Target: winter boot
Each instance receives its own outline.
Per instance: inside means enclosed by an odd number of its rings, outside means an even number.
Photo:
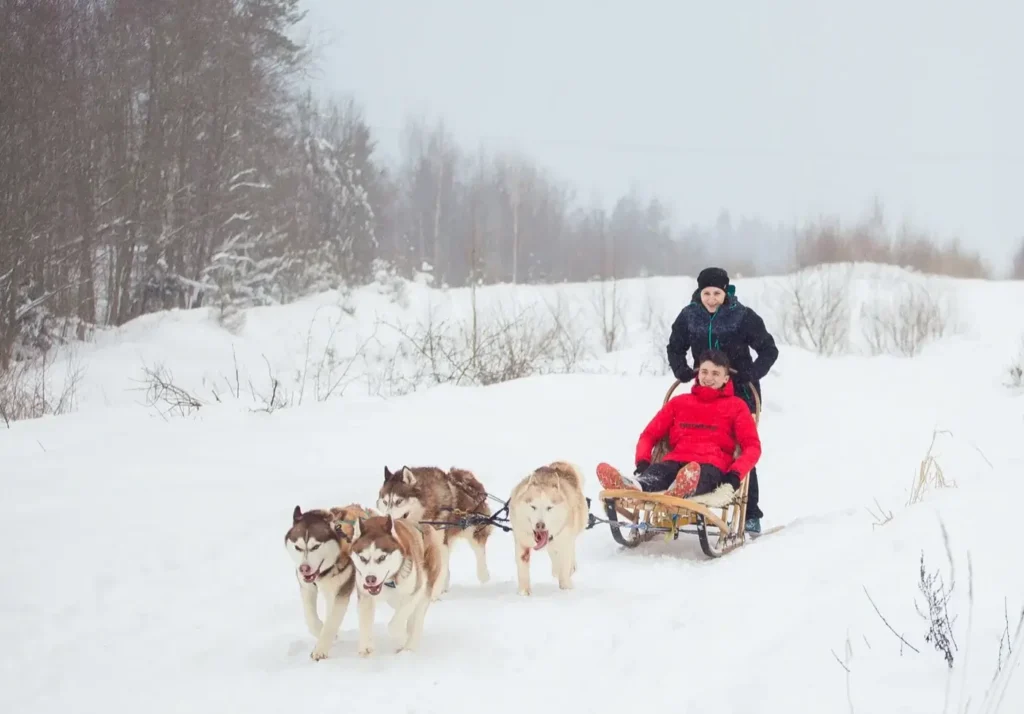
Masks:
[[[748,518],[745,523],[745,531],[752,534],[756,535],[761,533],[761,526],[759,518]]]
[[[695,462],[689,462],[678,472],[674,481],[665,492],[666,495],[678,498],[686,498],[696,490],[700,479],[701,468],[699,464]]]
[[[596,471],[598,479],[604,490],[642,490],[639,483],[632,478],[627,476],[623,476],[616,468],[606,463],[602,462],[597,467]]]

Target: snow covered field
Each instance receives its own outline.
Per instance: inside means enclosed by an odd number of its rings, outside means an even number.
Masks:
[[[233,334],[206,311],[149,315],[76,347],[51,367],[57,384],[70,364],[82,367],[74,413],[19,422],[0,432],[0,532],[7,546],[0,595],[0,712],[281,712],[290,707],[336,711],[460,712],[646,710],[742,712],[961,712],[1024,712],[1024,680],[1018,671],[994,707],[1024,648],[1020,637],[1007,657],[1004,629],[1014,632],[1024,601],[1024,554],[1017,526],[1024,496],[1024,399],[1001,383],[1024,330],[1024,284],[937,281],[955,307],[958,328],[912,357],[863,355],[858,310],[902,272],[859,267],[852,282],[851,347],[831,358],[786,343],[765,388],[760,472],[765,526],[788,526],[715,562],[705,559],[692,535],[623,552],[602,525],[581,535],[575,590],[559,591],[543,556],[533,562],[534,597],[517,597],[511,536],[497,531],[489,546],[490,583],[478,585],[469,547],[454,550],[452,591],[428,611],[422,648],[412,657],[393,656],[386,630],[389,608],[378,609],[376,657],[356,657],[356,609],[350,609],[329,659],[314,664],[292,568],[281,543],[294,509],[374,501],[385,463],[470,467],[501,498],[532,468],[555,459],[574,460],[588,476],[587,496],[596,496],[595,465],[604,459],[629,468],[636,438],[671,383],[662,354],[670,323],[695,286],[692,279],[653,279],[606,286],[490,287],[478,291],[478,361],[464,360],[470,294],[388,282],[345,296],[326,294],[295,305],[251,310]],[[919,589],[921,552],[926,571],[956,582],[948,606],[955,641],[952,671],[930,641],[927,605]],[[775,325],[786,278],[739,280],[739,296]],[[491,374],[514,352],[546,373],[490,386],[462,386],[455,376]],[[933,455],[951,487],[930,489],[908,506],[915,476],[934,438]],[[185,408],[181,392],[148,391],[144,364],[196,400]],[[428,303],[438,310],[428,330]],[[879,508],[893,517],[879,526]]]

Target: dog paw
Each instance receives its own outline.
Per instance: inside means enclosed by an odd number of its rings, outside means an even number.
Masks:
[[[319,661],[328,658],[329,654],[328,650],[317,647],[311,652],[310,657],[313,661]]]
[[[481,584],[487,584],[490,580],[490,573],[486,570],[481,570],[483,571],[478,571],[477,575],[478,579]]]
[[[530,587],[522,588],[522,587],[518,589],[518,595],[523,596],[532,596],[532,591]]]
[[[570,590],[574,589],[573,583],[568,580],[563,580],[565,581],[559,580],[559,588],[563,590]]]
[[[365,645],[367,646],[362,646],[358,649],[357,653],[359,657],[367,658],[373,655],[374,649],[372,645]]]

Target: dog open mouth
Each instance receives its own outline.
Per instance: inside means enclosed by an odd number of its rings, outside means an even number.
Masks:
[[[535,541],[534,550],[539,550],[545,547],[548,543],[550,539],[550,534],[546,529],[544,530],[534,530],[534,535]]]
[[[378,595],[381,591],[384,583],[379,581],[371,584],[364,582],[363,586],[367,593],[371,595]]]
[[[320,570],[323,564],[322,562],[317,567],[304,572],[300,568],[299,574],[306,583],[314,583],[322,574]]]

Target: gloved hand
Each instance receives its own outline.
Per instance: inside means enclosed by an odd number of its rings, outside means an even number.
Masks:
[[[734,490],[738,491],[740,488],[740,474],[736,471],[730,471],[725,474],[723,479],[723,483],[727,483],[733,486]]]
[[[738,385],[745,385],[753,381],[749,374],[730,369],[731,375],[731,379]]]
[[[646,460],[642,460],[637,462],[635,471],[632,473],[635,475],[639,475],[645,471],[650,467],[650,462]]]
[[[688,367],[684,365],[679,370],[674,372],[674,376],[682,383],[686,383],[693,380],[695,376],[694,371]]]

